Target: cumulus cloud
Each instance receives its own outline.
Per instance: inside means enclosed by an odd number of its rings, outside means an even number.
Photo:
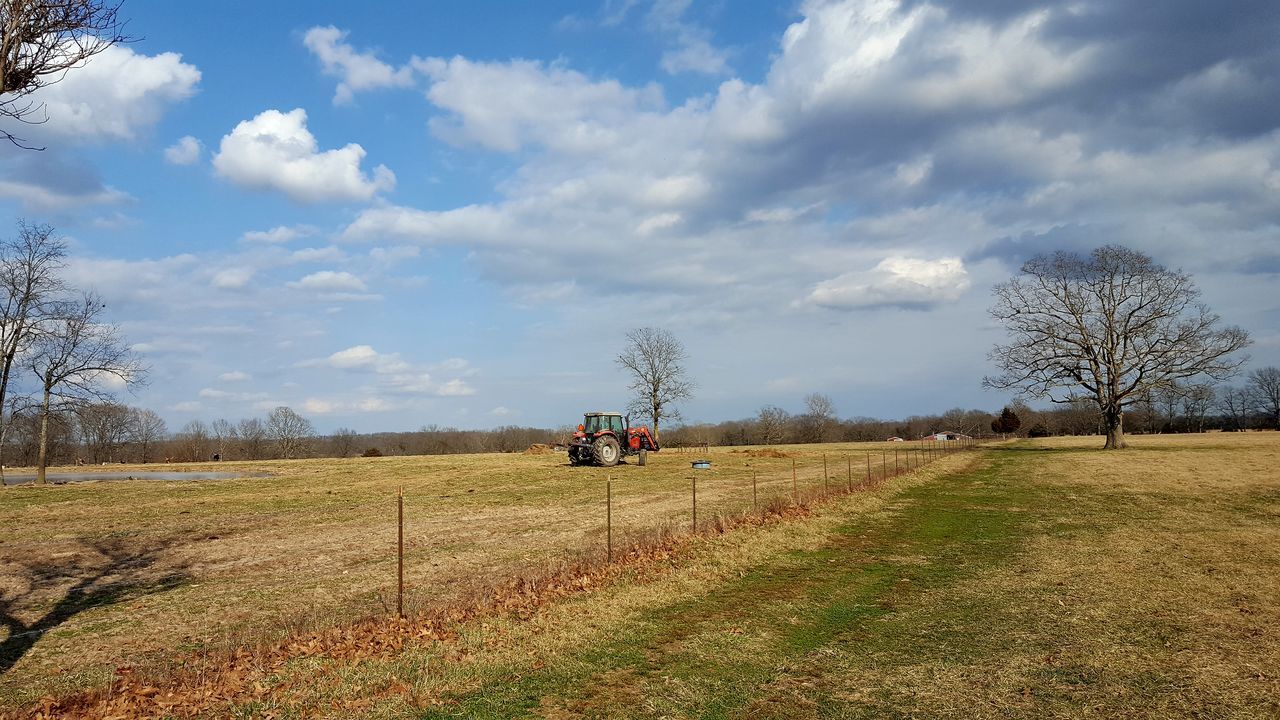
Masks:
[[[244,382],[252,379],[248,373],[241,371],[229,371],[219,375],[218,379],[225,382]]]
[[[156,124],[170,105],[187,99],[196,92],[202,73],[194,66],[183,62],[181,54],[163,53],[153,56],[143,55],[124,45],[114,45],[90,59],[84,66],[67,73],[63,80],[40,89],[31,97],[38,105],[43,103],[48,122],[33,128],[32,137],[42,138],[52,135],[75,142],[91,142],[107,140],[130,140]]]
[[[164,152],[165,160],[171,164],[184,166],[193,164],[198,161],[202,153],[202,144],[195,137],[187,135],[181,138],[172,145],[166,148]]]
[[[324,270],[309,274],[298,280],[288,283],[289,287],[304,290],[328,293],[357,292],[363,292],[367,289],[364,281],[349,272]]]
[[[286,113],[271,109],[239,124],[221,140],[220,149],[212,159],[217,174],[241,186],[253,189],[277,190],[300,202],[312,203],[328,200],[368,200],[378,193],[394,188],[395,176],[385,165],[377,165],[369,176],[361,168],[366,152],[360,144],[351,143],[339,149],[320,151],[316,137],[307,129],[307,113],[299,108]]]
[[[332,26],[323,27],[317,26],[308,30],[304,36],[304,45],[319,59],[326,74],[340,79],[332,102],[339,105],[351,103],[356,92],[387,87],[409,87],[414,82],[412,67],[406,66],[397,69],[380,60],[371,52],[360,52],[344,41],[349,33]]]
[[[883,260],[870,270],[847,272],[818,284],[806,299],[812,304],[827,308],[846,310],[891,306],[919,309],[925,309],[940,302],[957,300],[971,284],[962,261],[956,257],[931,260],[902,257],[890,257]]]
[[[365,373],[370,375],[378,388],[385,392],[400,394],[452,397],[472,395],[475,391],[461,376],[470,374],[469,364],[459,359],[452,359],[430,366],[411,363],[397,353],[380,352],[370,345],[357,345],[333,353],[326,357],[302,362],[301,367],[327,367],[353,373]],[[453,378],[441,381],[434,376],[437,372]]]

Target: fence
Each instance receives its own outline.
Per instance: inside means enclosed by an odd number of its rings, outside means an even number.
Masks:
[[[869,451],[849,450],[825,452],[805,464],[787,453],[771,449],[753,450],[717,449],[712,471],[691,469],[678,478],[669,478],[644,488],[636,487],[635,479],[623,476],[642,469],[620,468],[605,473],[597,501],[576,504],[565,517],[544,513],[543,524],[579,526],[584,543],[572,543],[562,548],[562,559],[579,566],[615,563],[622,556],[636,554],[676,535],[721,531],[744,519],[780,514],[874,486],[886,480],[915,471],[943,457],[979,446],[976,440],[964,437],[949,441],[922,440]],[[405,495],[401,487],[396,496],[397,518],[395,614],[404,617],[406,604],[405,561]],[[440,543],[410,540],[419,551],[419,562],[428,562]],[[512,537],[519,540],[521,531],[507,528]],[[704,454],[711,454],[709,446],[696,446]],[[558,531],[569,536],[567,527]]]

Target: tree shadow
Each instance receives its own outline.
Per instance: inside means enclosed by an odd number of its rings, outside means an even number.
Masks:
[[[25,589],[5,591],[0,597],[0,628],[7,630],[7,636],[0,644],[0,674],[6,673],[31,650],[45,633],[55,629],[81,613],[93,608],[110,605],[178,587],[190,578],[187,564],[159,569],[155,566],[168,549],[176,544],[174,538],[151,543],[145,548],[137,548],[120,537],[81,541],[81,550],[67,564],[48,559],[25,561],[10,561],[6,572],[13,575],[25,574]],[[38,604],[41,595],[69,580],[73,583],[48,611],[35,620],[23,620],[23,608]]]

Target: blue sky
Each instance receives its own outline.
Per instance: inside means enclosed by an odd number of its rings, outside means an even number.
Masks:
[[[1111,2],[1036,3],[868,0],[755,3],[617,0],[601,3],[175,3],[127,0],[123,10],[138,41],[112,50],[41,93],[51,120],[21,132],[50,148],[40,153],[0,148],[0,202],[5,216],[52,223],[72,242],[71,280],[104,294],[112,317],[152,368],[149,383],[121,400],[160,411],[175,430],[191,419],[246,418],[286,403],[326,430],[570,424],[583,410],[624,406],[626,380],[612,363],[627,330],[644,324],[668,328],[686,343],[698,392],[682,409],[689,422],[744,417],[771,403],[797,411],[806,392],[829,393],[841,415],[898,417],[956,406],[997,408],[1008,399],[980,389],[988,348],[1001,336],[985,316],[991,289],[1031,253],[1121,242],[1194,273],[1213,309],[1254,333],[1253,366],[1280,364],[1280,235],[1280,90],[1277,10],[1267,2],[1169,2],[1157,14]]]

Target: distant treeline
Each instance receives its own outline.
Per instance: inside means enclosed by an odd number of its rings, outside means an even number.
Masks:
[[[283,458],[425,455],[523,451],[532,445],[566,443],[573,432],[569,426],[555,429],[507,426],[486,430],[467,430],[429,425],[416,431],[367,433],[342,428],[328,435],[316,435],[309,421],[287,407],[278,407],[262,418],[189,422],[176,432],[169,432],[162,418],[153,411],[110,403],[93,403],[51,413],[48,434],[52,464],[182,462],[222,460],[263,460]],[[794,414],[776,406],[765,406],[754,417],[711,424],[681,424],[661,431],[660,443],[667,447],[704,444],[731,446],[884,440],[892,436],[912,440],[945,430],[978,437],[995,435],[991,425],[1002,409],[953,409],[937,415],[915,415],[899,421],[864,418],[839,419],[829,397],[816,393],[805,398],[805,412]],[[1280,370],[1264,368],[1251,374],[1246,385],[1217,388],[1203,385],[1175,386],[1149,395],[1126,411],[1126,433],[1198,432],[1275,428],[1280,424]],[[1083,399],[1038,410],[1016,400],[1007,407],[1019,419],[1015,436],[1090,435],[1102,432],[1097,408]],[[12,414],[4,442],[4,456],[10,465],[33,465],[39,449],[40,414],[32,410]]]

